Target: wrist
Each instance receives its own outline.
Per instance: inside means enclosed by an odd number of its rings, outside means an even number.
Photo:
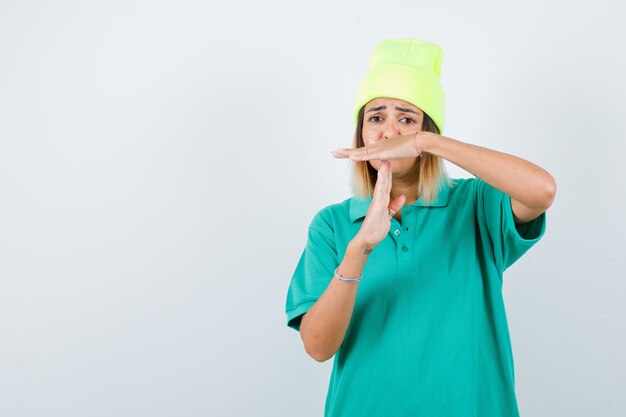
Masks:
[[[436,146],[441,136],[429,131],[421,131],[416,134],[415,138],[416,146],[422,151],[422,155],[426,153],[436,155]]]
[[[357,278],[361,275],[373,247],[364,242],[357,236],[351,241],[349,242],[342,260],[336,271],[339,274],[343,277]]]
[[[348,247],[349,249],[361,254],[369,255],[375,246],[364,241],[360,238],[358,234],[349,242]]]

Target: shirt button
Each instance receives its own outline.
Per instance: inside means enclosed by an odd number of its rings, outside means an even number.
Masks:
[[[403,252],[407,252],[409,250],[407,246],[403,246],[402,249]]]
[[[395,235],[397,236],[401,235],[399,234],[401,233],[399,229],[396,229],[394,232]]]

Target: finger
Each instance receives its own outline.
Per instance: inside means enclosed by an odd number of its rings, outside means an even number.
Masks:
[[[355,153],[354,151],[347,156],[351,159],[355,161],[363,161],[377,159],[385,159],[385,155],[384,155],[383,151],[377,149],[372,147],[367,147],[367,154],[365,151],[365,147],[361,148],[357,148]]]
[[[367,148],[368,152],[363,151],[350,154],[349,156],[352,160],[359,161],[381,159],[391,159],[400,158],[415,157],[415,149],[414,134],[408,134],[410,135],[395,136],[383,141],[378,142],[372,145]]]
[[[340,148],[330,152],[332,155],[338,158],[347,158],[352,152],[352,150],[350,149],[344,148]]]
[[[375,185],[375,191],[380,192],[384,191],[385,184],[387,180],[388,176],[387,175],[387,170],[388,168],[382,161],[377,172],[377,179]]]
[[[389,196],[392,186],[392,178],[391,165],[390,161],[386,160],[382,160],[381,163],[382,164],[384,163],[386,167],[386,178],[385,187],[386,185],[385,193]]]
[[[402,209],[406,200],[406,196],[405,195],[401,195],[401,196],[393,200],[389,206],[389,210],[392,215],[393,215]]]
[[[392,176],[389,161],[385,160],[381,161],[382,179],[380,191],[381,196],[380,199],[382,204],[384,204],[385,211],[388,207],[390,199],[390,195],[392,183]]]
[[[382,204],[382,208],[387,208],[389,201],[389,194],[390,190],[389,179],[389,165],[387,161],[382,161],[378,171],[377,178],[374,191],[377,202],[378,201]]]
[[[350,158],[354,160],[359,160],[361,161],[373,159],[381,159],[379,158],[373,158],[369,157],[374,153],[377,152],[377,148],[381,145],[377,143],[378,144],[372,144],[366,147],[366,146],[361,147],[348,150],[351,152],[345,154]]]

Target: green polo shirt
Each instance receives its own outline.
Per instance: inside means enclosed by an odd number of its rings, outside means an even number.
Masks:
[[[335,355],[325,406],[325,417],[513,417],[519,415],[514,388],[514,364],[502,292],[503,272],[541,238],[545,232],[546,212],[529,223],[515,225],[509,196],[478,178],[454,179],[452,187],[444,186],[435,202],[427,205],[420,200],[402,208],[401,223],[392,217],[389,234],[374,248],[363,270],[363,277],[358,287],[352,318],[342,345]],[[343,258],[347,245],[359,230],[372,199],[353,198],[322,208],[310,223],[307,242],[293,275],[286,297],[287,326],[299,331],[301,318],[323,293],[333,278],[333,272]]]

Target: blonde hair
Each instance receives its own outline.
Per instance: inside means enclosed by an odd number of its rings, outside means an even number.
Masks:
[[[417,193],[418,198],[422,196],[422,201],[428,204],[436,200],[439,192],[444,183],[451,187],[452,182],[448,175],[442,158],[428,153],[422,153],[422,156],[418,158],[419,170]],[[367,161],[352,161],[351,189],[354,196],[364,198],[370,197],[373,193],[374,188],[377,176],[377,170]],[[365,105],[359,111],[358,119],[353,141],[353,148],[365,147],[362,135],[362,130],[364,118],[364,111]],[[439,130],[431,118],[424,112],[424,116],[422,124],[422,131],[427,131],[439,134]]]

